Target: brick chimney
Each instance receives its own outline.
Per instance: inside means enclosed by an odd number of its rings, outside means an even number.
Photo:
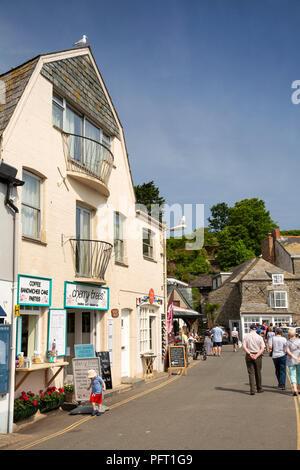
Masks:
[[[261,244],[262,258],[267,261],[273,264],[274,264],[274,240],[271,232],[268,234],[268,238],[264,240],[262,240]]]
[[[261,242],[262,258],[267,261],[273,264],[274,264],[275,260],[275,251],[274,247],[275,241],[276,240],[280,238],[280,230],[281,229],[277,228],[272,230],[272,232],[268,234],[268,238],[264,240]]]

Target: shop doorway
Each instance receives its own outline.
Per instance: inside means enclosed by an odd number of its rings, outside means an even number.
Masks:
[[[85,310],[67,310],[67,360],[69,364],[66,369],[66,373],[69,375],[73,374],[72,364],[72,360],[75,356],[75,351],[74,344],[94,344],[94,337],[93,332],[95,327],[93,323],[93,311]]]
[[[130,377],[130,311],[127,309],[123,309],[121,312],[121,377]]]

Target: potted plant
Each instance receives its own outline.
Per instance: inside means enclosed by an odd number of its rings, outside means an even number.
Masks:
[[[65,384],[64,386],[65,402],[72,403],[74,399],[74,384]]]
[[[28,392],[23,391],[20,397],[14,400],[14,416],[13,420],[15,423],[24,418],[34,415],[38,411],[39,407],[39,397],[30,391]]]
[[[64,388],[48,387],[46,391],[44,393],[41,389],[40,392],[40,411],[43,412],[58,408],[63,404],[64,400]]]

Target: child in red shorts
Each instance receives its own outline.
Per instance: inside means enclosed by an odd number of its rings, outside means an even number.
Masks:
[[[98,416],[102,414],[102,391],[105,391],[105,383],[103,379],[99,376],[97,376],[97,374],[95,370],[89,370],[88,373],[88,378],[92,380],[88,389],[92,388],[90,398],[90,402],[92,405],[93,410],[92,412],[92,416],[98,415],[96,416]],[[98,407],[98,410],[95,408]]]

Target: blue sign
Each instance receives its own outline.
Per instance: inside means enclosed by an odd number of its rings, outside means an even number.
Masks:
[[[0,325],[0,394],[8,393],[9,387],[9,381],[10,359],[10,352],[11,330],[11,325]]]
[[[75,353],[75,357],[79,359],[88,358],[94,358],[95,356],[94,344],[82,344],[80,345],[74,345]]]

